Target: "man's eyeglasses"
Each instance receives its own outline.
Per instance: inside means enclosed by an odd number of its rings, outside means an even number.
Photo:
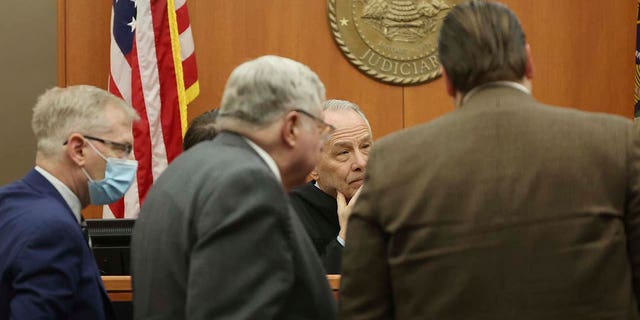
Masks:
[[[320,130],[320,134],[323,136],[328,137],[332,132],[336,130],[336,128],[332,125],[327,123],[323,120],[312,114],[304,110],[300,109],[296,109],[292,110],[300,113],[312,119],[317,123]]]
[[[95,137],[86,135],[83,135],[84,138],[90,140],[96,141],[104,144],[116,151],[126,156],[130,155],[133,149],[132,145],[128,143],[120,143]],[[63,145],[67,145],[67,141],[64,141]]]

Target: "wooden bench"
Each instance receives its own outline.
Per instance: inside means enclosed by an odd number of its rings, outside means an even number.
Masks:
[[[105,287],[111,301],[116,302],[132,301],[132,294],[131,276],[102,276]],[[327,275],[328,282],[335,298],[337,299],[340,283],[341,276],[336,274],[332,275]]]

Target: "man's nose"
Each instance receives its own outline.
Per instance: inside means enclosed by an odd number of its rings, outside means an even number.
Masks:
[[[366,155],[359,150],[357,148],[354,153],[355,159],[353,160],[355,160],[353,164],[353,170],[361,170],[365,168],[368,159],[368,155]]]

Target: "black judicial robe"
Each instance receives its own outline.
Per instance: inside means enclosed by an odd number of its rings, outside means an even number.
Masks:
[[[332,274],[340,273],[341,256],[343,247],[338,242],[336,238],[340,230],[337,213],[337,204],[335,198],[325,193],[314,185],[316,181],[312,181],[294,189],[289,194],[291,202],[316,250],[324,265],[327,273]]]

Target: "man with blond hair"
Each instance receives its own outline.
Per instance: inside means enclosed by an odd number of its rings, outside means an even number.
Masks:
[[[0,274],[0,319],[112,319],[114,315],[92,253],[80,227],[81,215],[80,210],[89,204],[104,205],[120,199],[136,177],[137,162],[131,160],[132,142],[132,123],[138,119],[136,112],[120,99],[101,89],[89,86],[73,86],[66,88],[53,88],[41,95],[33,111],[32,126],[37,142],[36,167],[22,179],[0,188]]]

